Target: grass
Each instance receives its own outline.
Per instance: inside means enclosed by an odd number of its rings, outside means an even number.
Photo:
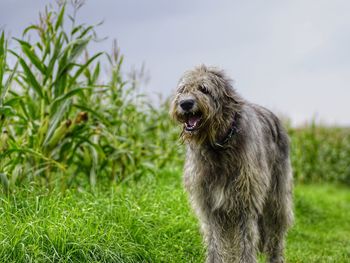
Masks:
[[[298,185],[295,190],[296,223],[293,229],[289,234],[287,256],[290,262],[349,262],[350,254],[350,220],[350,192],[348,188],[335,185],[324,185]]]
[[[51,193],[33,187],[0,199],[0,215],[2,223],[0,227],[0,262],[200,262],[204,261],[204,252],[199,233],[197,222],[188,205],[187,198],[181,186],[180,169],[171,171],[164,171],[157,177],[151,176],[145,177],[137,183],[124,184],[106,189],[97,189],[93,192],[89,191],[68,190],[64,192]],[[350,189],[333,185],[297,185],[295,191],[296,223],[288,237],[287,256],[288,262],[347,262],[350,257]]]

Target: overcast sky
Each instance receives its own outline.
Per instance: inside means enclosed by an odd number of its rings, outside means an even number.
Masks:
[[[239,93],[249,100],[265,106],[280,114],[289,116],[294,124],[301,124],[313,118],[327,124],[350,125],[350,0],[292,0],[288,1],[254,0],[248,1],[228,0],[224,1],[188,0],[150,0],[146,1],[136,0],[87,0],[78,17],[81,22],[96,23],[104,19],[104,23],[98,30],[99,36],[106,36],[110,39],[94,48],[110,51],[112,39],[116,38],[125,58],[124,72],[134,67],[139,68],[144,61],[151,79],[145,89],[149,95],[157,92],[167,96],[173,92],[179,78],[184,71],[202,63],[223,68],[235,81],[235,86]],[[0,27],[18,37],[22,29],[37,20],[38,11],[43,9],[46,4],[55,1],[41,0],[0,0]]]

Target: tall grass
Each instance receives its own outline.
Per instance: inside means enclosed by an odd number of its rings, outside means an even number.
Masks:
[[[63,193],[56,190],[50,192],[44,189],[33,189],[29,187],[9,196],[0,196],[0,262],[122,262],[126,263],[145,262],[172,262],[177,263],[204,262],[205,253],[197,221],[188,204],[186,195],[182,189],[179,174],[180,168],[170,172],[162,168],[163,178],[144,178],[130,187],[123,185],[101,190],[80,192],[69,189]],[[331,185],[297,185],[295,189],[295,205],[296,223],[289,232],[287,240],[286,253],[287,262],[328,262],[349,262],[350,252],[349,230],[350,226],[350,212],[349,208],[350,194],[347,188]]]

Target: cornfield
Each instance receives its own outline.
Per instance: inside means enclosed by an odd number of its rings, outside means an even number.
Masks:
[[[94,26],[77,24],[75,16],[67,15],[65,4],[59,6],[59,10],[49,9],[40,14],[39,23],[25,28],[21,39],[13,38],[16,45],[13,50],[8,48],[8,42],[3,31],[0,40],[0,102],[1,126],[0,167],[2,183],[7,190],[17,184],[33,182],[50,186],[59,185],[64,188],[87,182],[94,186],[98,180],[109,182],[120,182],[131,178],[136,179],[146,173],[150,173],[164,165],[166,160],[175,159],[176,147],[165,147],[164,142],[169,139],[168,133],[174,130],[169,121],[164,110],[165,104],[156,109],[142,97],[135,95],[137,79],[124,80],[122,73],[123,57],[115,44],[111,55],[101,51],[91,55],[88,50],[89,44],[97,38]],[[108,77],[103,79],[101,71],[101,63],[108,64]],[[15,60],[14,66],[9,67],[8,56]],[[70,20],[70,27],[65,22],[66,18]]]

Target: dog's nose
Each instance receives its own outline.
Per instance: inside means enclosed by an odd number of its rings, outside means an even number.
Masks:
[[[186,99],[188,100],[184,100],[180,102],[180,105],[183,110],[188,111],[193,108],[194,104],[195,101],[192,99]]]

